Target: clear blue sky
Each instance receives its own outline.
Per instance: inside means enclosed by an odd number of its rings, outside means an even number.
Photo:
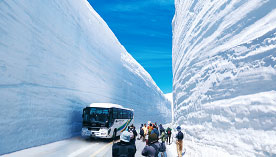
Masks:
[[[172,32],[171,23],[174,13],[174,0],[88,0],[92,6],[106,22],[117,37],[120,42],[133,57],[146,69],[163,92],[168,93],[172,92],[172,57],[171,59],[172,51]]]

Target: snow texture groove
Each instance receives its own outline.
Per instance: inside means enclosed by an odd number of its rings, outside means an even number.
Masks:
[[[174,116],[175,124],[179,124],[183,126],[189,140],[193,140],[197,142],[222,148],[231,155],[246,156],[276,156],[276,52],[276,0],[175,0],[175,15],[172,23],[173,27],[173,84]]]
[[[135,110],[135,124],[141,124],[145,119],[164,123],[171,119],[170,103],[148,73],[144,69],[125,49],[120,43],[104,21],[94,10],[86,0],[37,0],[33,1],[25,0],[0,0],[0,7],[0,155],[26,148],[44,144],[80,135],[82,116],[82,108],[94,102],[107,102],[116,103]]]

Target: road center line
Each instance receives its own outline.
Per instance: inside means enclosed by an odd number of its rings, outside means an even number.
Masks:
[[[78,151],[75,151],[72,153],[67,156],[69,157],[75,157],[80,154],[90,149],[95,146],[94,144],[92,145],[90,145],[77,150]]]
[[[93,153],[90,157],[96,157],[96,155],[103,151],[105,149],[112,144],[114,143],[112,142],[109,143],[105,145],[97,151]],[[116,140],[116,142],[117,142],[117,141]]]

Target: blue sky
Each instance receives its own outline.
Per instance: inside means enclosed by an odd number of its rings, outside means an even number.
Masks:
[[[92,6],[106,22],[122,44],[127,50],[149,73],[160,88],[164,93],[168,93],[172,92],[172,60],[171,56],[172,52],[172,32],[171,23],[174,13],[174,0],[88,0]]]

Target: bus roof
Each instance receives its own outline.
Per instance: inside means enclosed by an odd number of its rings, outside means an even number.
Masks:
[[[125,108],[122,106],[117,104],[107,103],[93,103],[89,105],[86,107],[90,107],[105,108],[117,108],[129,110],[133,111],[133,109]]]

